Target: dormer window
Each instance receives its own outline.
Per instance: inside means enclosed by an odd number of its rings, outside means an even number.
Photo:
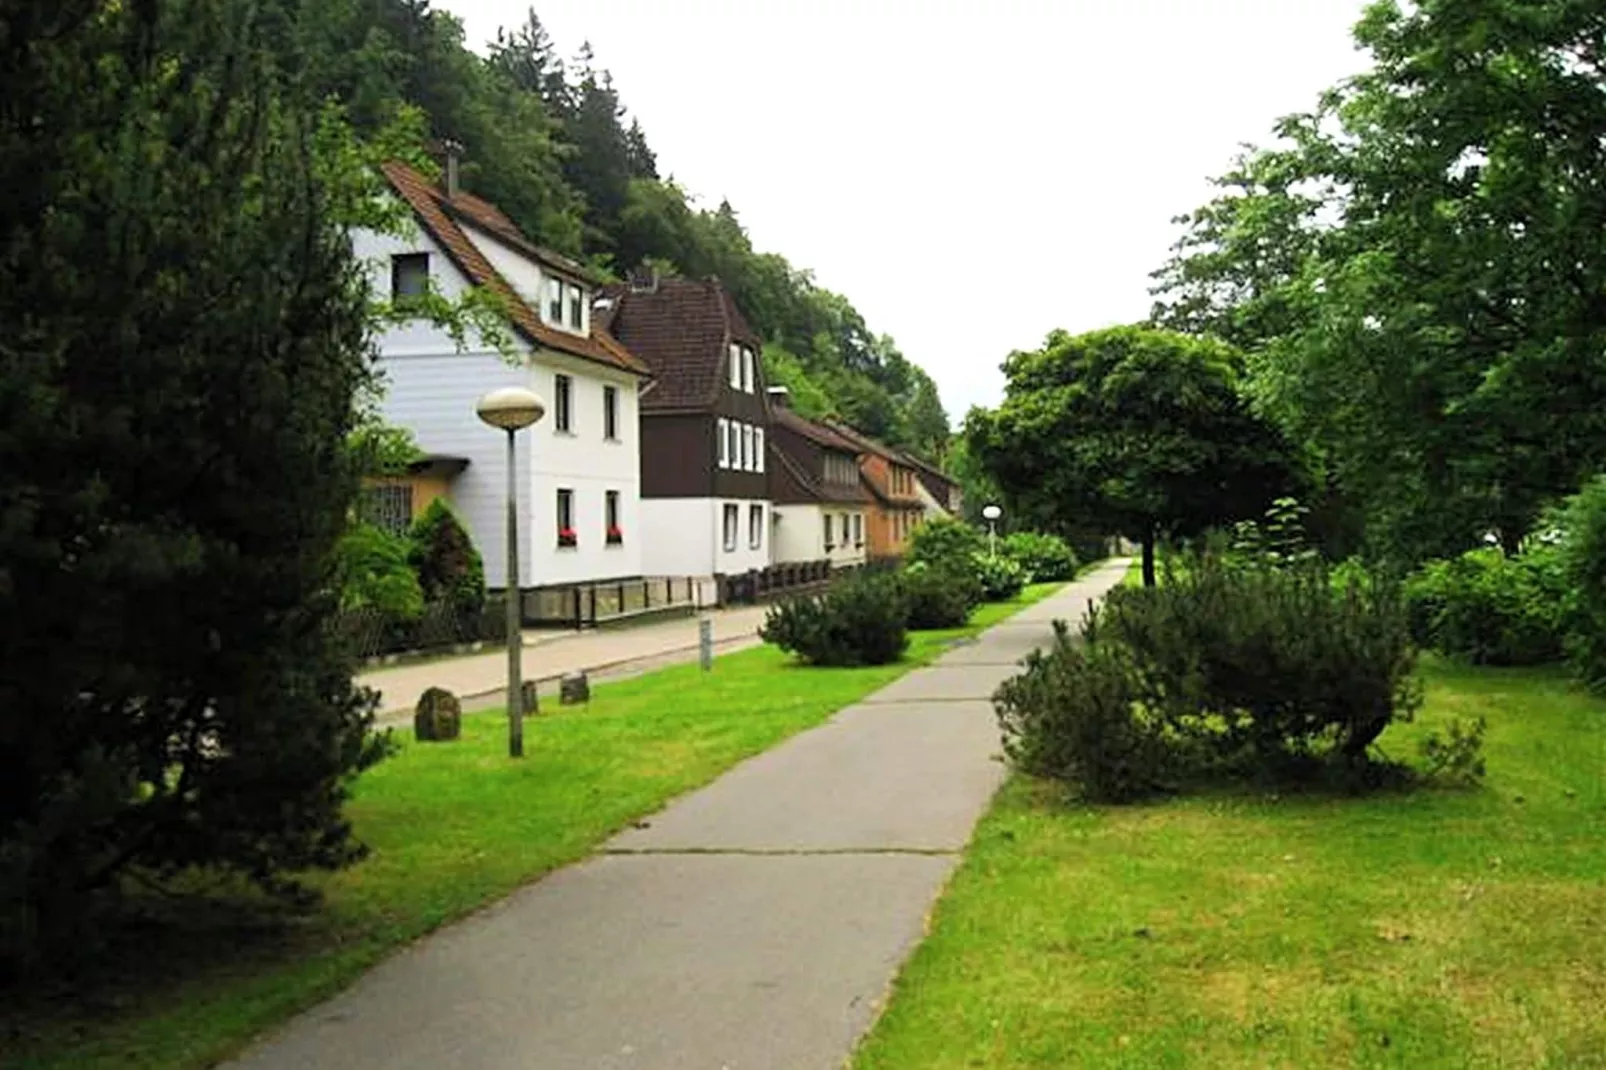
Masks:
[[[576,331],[582,330],[583,318],[583,312],[586,301],[585,291],[581,288],[570,283],[566,288],[568,296],[569,316],[569,326]]]
[[[561,280],[549,277],[546,281],[546,288],[547,322],[554,324],[561,324],[563,311],[563,285]]]
[[[742,350],[740,346],[734,343],[729,346],[729,358],[728,379],[731,387],[738,390],[742,389]]]
[[[742,388],[744,392],[754,393],[755,382],[754,355],[752,350],[744,347],[741,351],[742,361]]]
[[[429,253],[411,253],[392,256],[392,303],[425,296],[428,291],[429,267]]]

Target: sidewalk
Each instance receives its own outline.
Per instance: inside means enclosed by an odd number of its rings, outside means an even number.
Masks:
[[[556,693],[556,680],[564,674],[585,671],[602,678],[639,672],[697,658],[698,618],[694,616],[641,625],[580,632],[526,631],[522,656],[523,679],[542,681],[541,694]],[[442,687],[458,695],[467,709],[504,704],[507,684],[507,654],[503,647],[477,654],[452,657],[372,670],[358,675],[358,682],[381,692],[380,722],[394,722],[411,713],[427,687]],[[758,643],[757,632],[769,610],[765,605],[708,611],[713,622],[716,652],[724,653]]]
[[[592,1068],[615,1070],[829,1070],[840,1067],[870,1023],[901,963],[923,936],[925,919],[1004,774],[990,695],[1026,651],[1051,642],[1054,618],[1080,619],[1088,603],[1121,582],[1127,563],[1115,561],[829,720],[746,762],[604,845],[594,858],[550,875],[486,911],[427,938],[378,966],[344,993],[302,1016],[234,1065],[235,1070],[352,1070]]]

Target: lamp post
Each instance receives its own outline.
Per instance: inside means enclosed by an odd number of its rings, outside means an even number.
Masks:
[[[989,504],[983,508],[982,515],[989,525],[989,536],[990,556],[996,559],[996,523],[1002,515],[1002,510],[997,504]]]
[[[515,758],[523,757],[523,702],[521,672],[522,645],[520,627],[516,463],[515,436],[518,431],[539,421],[546,411],[544,401],[532,391],[517,386],[490,391],[476,403],[476,413],[483,422],[506,432],[507,446],[506,558],[505,598],[508,681],[509,755]]]

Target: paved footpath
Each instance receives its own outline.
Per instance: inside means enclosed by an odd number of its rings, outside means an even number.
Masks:
[[[697,658],[698,618],[684,617],[651,623],[583,631],[526,631],[522,656],[524,680],[541,680],[543,694],[556,692],[556,680],[563,675],[583,671],[601,679],[631,674]],[[371,670],[360,675],[357,681],[380,692],[381,721],[387,723],[409,717],[423,692],[430,687],[444,687],[460,697],[468,709],[505,705],[507,664],[505,648],[497,646],[483,653],[435,659]],[[710,610],[716,652],[723,654],[760,643],[757,633],[769,609],[768,605]]]
[[[599,855],[546,878],[383,962],[341,995],[303,1015],[234,1065],[236,1070],[535,1070],[829,1070],[841,1066],[868,1025],[902,962],[923,936],[925,919],[1004,774],[990,695],[1029,650],[1050,642],[1054,618],[1079,619],[1089,602],[1120,582],[1127,564],[1117,560],[829,720],[738,767],[604,845]]]

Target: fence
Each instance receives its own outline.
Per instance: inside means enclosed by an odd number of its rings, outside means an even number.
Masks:
[[[331,628],[356,656],[366,658],[409,652],[440,651],[478,642],[503,642],[506,636],[504,604],[498,597],[490,597],[480,611],[466,611],[445,603],[428,604],[416,620],[403,620],[386,611],[371,607],[339,611],[331,622]]]
[[[827,586],[834,575],[830,561],[814,561],[773,565],[761,570],[753,570],[746,573],[719,577],[720,589],[720,604],[754,604],[779,596],[804,593]]]
[[[583,628],[646,615],[696,609],[702,602],[701,585],[694,577],[655,577],[535,589],[522,592],[522,614],[525,625],[555,625]]]

